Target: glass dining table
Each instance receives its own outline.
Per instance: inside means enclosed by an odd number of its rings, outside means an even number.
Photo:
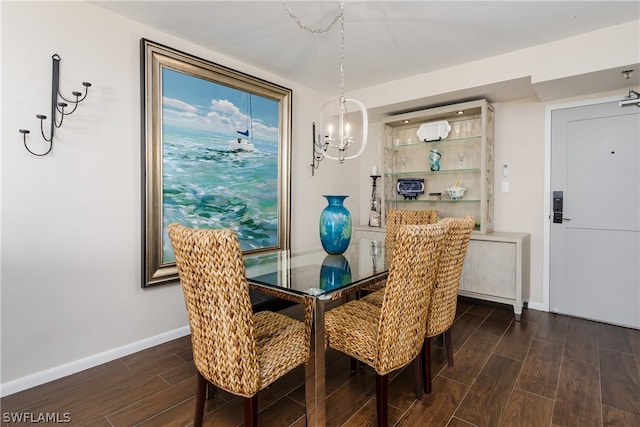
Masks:
[[[307,419],[307,426],[326,426],[326,388],[325,365],[324,320],[326,304],[377,282],[385,280],[388,274],[388,267],[385,261],[384,240],[352,239],[346,252],[341,255],[328,255],[321,246],[294,250],[287,250],[246,256],[244,260],[250,288],[303,304],[305,308],[305,318],[311,330],[311,340],[310,357],[305,367],[305,388]]]

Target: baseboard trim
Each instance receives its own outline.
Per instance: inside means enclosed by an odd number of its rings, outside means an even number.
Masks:
[[[540,311],[548,312],[548,308],[542,303],[528,302],[528,308],[531,309],[535,310]]]
[[[157,345],[188,335],[190,332],[189,326],[185,326],[180,328],[147,338],[93,355],[71,362],[31,374],[23,377],[0,384],[0,397],[4,397],[84,370],[88,369]]]

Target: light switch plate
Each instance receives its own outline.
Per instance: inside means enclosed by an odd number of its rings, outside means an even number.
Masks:
[[[504,194],[505,193],[509,192],[509,181],[503,181],[501,185],[501,190]]]

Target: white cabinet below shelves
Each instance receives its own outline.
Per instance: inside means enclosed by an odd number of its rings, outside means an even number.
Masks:
[[[516,320],[520,320],[523,307],[530,297],[530,235],[526,233],[506,232],[499,232],[483,233],[474,232],[471,237],[465,258],[459,291],[459,295],[484,300],[512,305]],[[370,227],[365,225],[353,227],[354,237],[385,241],[385,227]]]
[[[485,234],[474,233],[471,238],[465,259],[459,291],[459,295],[513,305],[516,320],[520,320],[523,306],[528,300],[530,295],[530,234],[521,233],[493,232]]]
[[[365,225],[361,226],[354,226],[352,230],[353,230],[353,236],[356,238],[362,238],[366,239],[383,241],[384,243],[385,237],[385,227],[373,227]]]

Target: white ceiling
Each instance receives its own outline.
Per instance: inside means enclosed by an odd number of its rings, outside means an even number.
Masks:
[[[345,28],[345,91],[354,90],[564,38],[610,26],[640,19],[640,1],[347,1],[344,6]],[[224,54],[288,79],[331,95],[338,94],[340,79],[340,29],[339,22],[327,33],[310,33],[300,28],[289,15],[282,1],[94,1],[98,5],[169,34]],[[335,1],[289,1],[288,6],[304,25],[314,28],[326,28],[340,11],[340,3]]]

